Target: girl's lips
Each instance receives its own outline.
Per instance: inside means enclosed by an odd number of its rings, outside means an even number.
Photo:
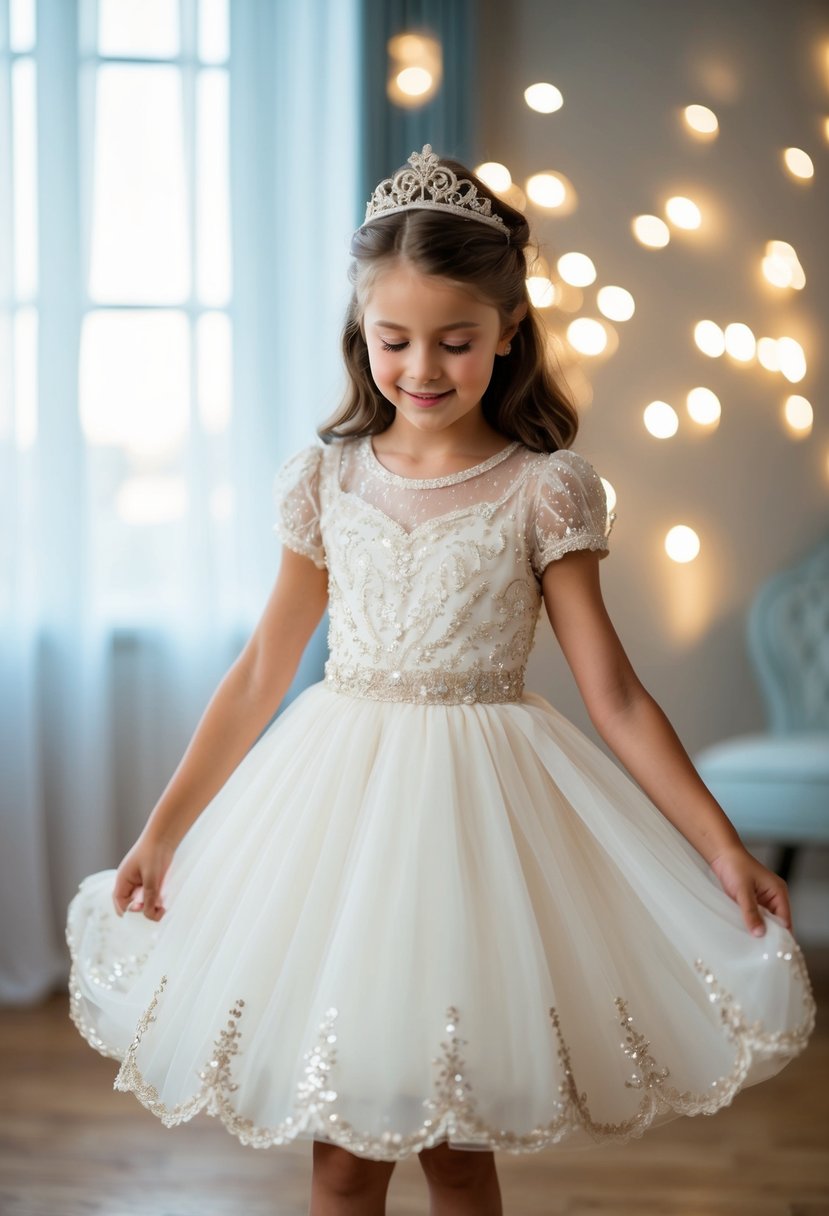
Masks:
[[[402,390],[413,399],[422,404],[430,404],[439,401],[449,394],[452,390],[447,391],[439,394],[418,394],[412,393],[407,390]]]

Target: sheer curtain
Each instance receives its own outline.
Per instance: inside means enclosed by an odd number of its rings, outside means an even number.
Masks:
[[[0,746],[2,837],[0,852],[0,1003],[27,1003],[66,983],[69,962],[63,939],[66,906],[83,875],[119,864],[177,764],[212,692],[253,628],[278,570],[279,546],[272,530],[272,471],[287,454],[310,439],[343,390],[338,334],[347,298],[347,242],[365,204],[356,166],[358,122],[357,0],[313,0],[289,6],[266,0],[163,0],[128,6],[89,0],[0,0]],[[323,619],[283,707],[304,681],[321,677]]]

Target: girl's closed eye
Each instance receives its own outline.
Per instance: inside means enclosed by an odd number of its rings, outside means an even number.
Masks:
[[[463,354],[471,348],[471,343],[467,342],[464,344],[456,346],[446,344],[442,344],[447,351],[454,354]],[[384,350],[393,352],[402,350],[406,343],[390,344],[381,339],[381,344]]]

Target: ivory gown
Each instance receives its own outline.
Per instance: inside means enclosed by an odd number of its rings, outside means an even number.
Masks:
[[[537,454],[516,441],[461,474],[416,481],[388,471],[366,437],[305,446],[282,463],[274,481],[278,538],[329,571],[329,654],[324,679],[305,689],[270,725],[182,839],[164,880],[162,921],[113,912],[114,868],[85,877],[67,909],[71,1018],[91,1047],[121,1063],[113,1088],[131,1092],[168,1127],[206,1110],[246,1145],[263,1147],[316,1137],[373,1158],[398,1159],[445,1139],[455,1147],[521,1152],[619,1143],[680,1115],[713,1114],[743,1088],[772,1077],[803,1050],[814,1026],[815,1004],[801,949],[779,917],[765,911],[766,936],[756,939],[706,863],[623,770],[539,693],[524,689],[524,672],[542,602],[540,576],[547,563],[576,548],[607,552],[612,517],[597,470],[573,450]]]

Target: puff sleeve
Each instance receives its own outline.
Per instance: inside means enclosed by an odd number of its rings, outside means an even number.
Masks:
[[[272,493],[277,517],[272,529],[282,542],[291,549],[310,558],[318,568],[327,568],[320,522],[321,507],[320,498],[320,479],[323,451],[322,445],[313,443],[295,452],[285,460],[274,475]]]
[[[590,462],[582,456],[568,449],[562,449],[549,455],[543,464],[537,482],[528,534],[532,569],[539,579],[550,562],[573,550],[590,549],[599,551],[601,559],[609,552],[608,538],[616,515],[608,512],[606,493],[600,477]]]

